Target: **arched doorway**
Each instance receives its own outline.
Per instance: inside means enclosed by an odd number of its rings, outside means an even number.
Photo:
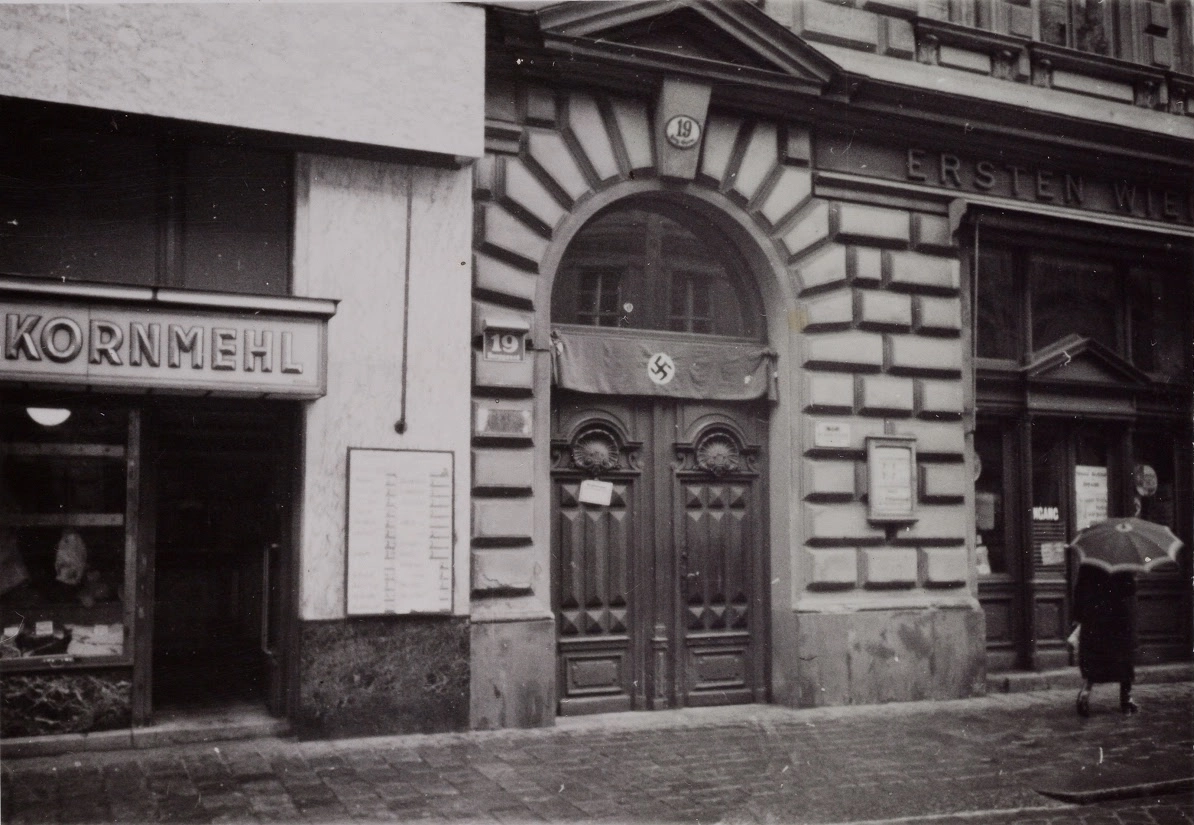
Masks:
[[[551,312],[556,373],[551,406],[552,605],[556,622],[558,711],[563,714],[761,701],[767,699],[767,583],[766,444],[774,359],[766,346],[764,306],[746,264],[727,237],[710,221],[666,199],[631,199],[602,210],[574,235],[556,271]]]

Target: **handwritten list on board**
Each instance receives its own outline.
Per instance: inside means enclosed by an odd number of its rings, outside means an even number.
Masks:
[[[447,452],[352,449],[349,453],[347,596],[347,614],[354,615],[426,613],[451,613],[452,606],[453,456]]]

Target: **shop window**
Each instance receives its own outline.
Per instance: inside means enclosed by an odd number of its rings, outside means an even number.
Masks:
[[[645,329],[739,337],[757,337],[762,333],[759,313],[747,309],[758,305],[748,285],[744,266],[729,251],[731,247],[715,228],[689,216],[651,209],[618,208],[598,217],[583,229],[572,242],[561,264],[553,301],[553,322],[594,326]]]
[[[90,128],[47,118],[28,117],[21,130],[9,127],[0,130],[0,274],[52,278],[56,280],[280,295],[289,293],[291,155],[227,145],[207,145],[138,132]]]
[[[980,422],[974,438],[975,453],[979,464],[975,484],[975,503],[977,562],[979,574],[1004,574],[1009,572],[1008,538],[1005,520],[1004,446],[1005,431],[992,422]]]
[[[1088,336],[1158,379],[1183,383],[1190,382],[1189,286],[1182,269],[1158,260],[1145,266],[1110,255],[1098,258],[1075,254],[1043,254],[1017,245],[988,243],[980,250],[975,287],[977,351],[978,357],[1023,363],[1044,348],[1071,335]]]
[[[124,658],[128,652],[125,604],[129,604],[126,492],[130,485],[129,414],[121,410],[91,406],[68,409],[28,407],[0,404],[0,609],[3,620],[0,660],[30,665]]]
[[[1134,463],[1130,485],[1134,514],[1143,519],[1167,526],[1175,532],[1179,531],[1176,514],[1176,500],[1175,454],[1177,439],[1170,433],[1145,431],[1135,433],[1133,440],[1133,455]]]

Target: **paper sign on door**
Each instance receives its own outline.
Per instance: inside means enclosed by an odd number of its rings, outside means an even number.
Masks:
[[[580,503],[604,506],[609,506],[611,502],[613,489],[613,483],[608,481],[584,480],[580,484],[579,499]]]

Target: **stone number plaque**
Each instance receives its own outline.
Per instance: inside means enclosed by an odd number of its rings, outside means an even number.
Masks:
[[[453,604],[453,456],[452,452],[391,450],[350,449],[348,457],[348,510],[346,614],[354,615],[451,613]]]

